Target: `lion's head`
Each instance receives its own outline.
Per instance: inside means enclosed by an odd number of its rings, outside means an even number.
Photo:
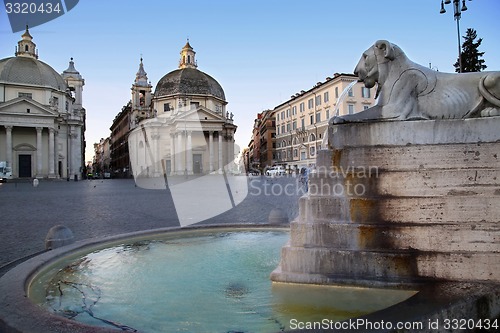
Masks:
[[[364,52],[363,53],[353,73],[358,76],[360,81],[364,82],[365,86],[368,88],[374,87],[376,83],[383,85],[388,72],[389,62],[395,59],[402,51],[395,45],[385,40],[379,40],[371,47]]]

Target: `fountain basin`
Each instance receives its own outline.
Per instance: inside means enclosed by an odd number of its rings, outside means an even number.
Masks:
[[[116,332],[116,328],[146,332],[160,332],[180,330],[204,332],[251,331],[273,332],[291,329],[294,322],[310,322],[326,319],[337,321],[358,316],[379,310],[404,300],[417,292],[413,291],[274,283],[269,280],[269,275],[279,261],[281,248],[288,239],[288,228],[261,226],[226,226],[171,228],[116,236],[97,241],[89,240],[53,250],[31,259],[13,269],[0,279],[0,330],[19,332],[86,332]]]

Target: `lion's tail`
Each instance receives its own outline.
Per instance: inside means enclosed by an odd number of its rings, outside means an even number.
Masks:
[[[495,92],[500,97],[500,73],[491,73],[482,77],[479,83],[479,90],[481,94],[487,101],[495,106],[500,108],[500,98],[490,92],[490,90]]]

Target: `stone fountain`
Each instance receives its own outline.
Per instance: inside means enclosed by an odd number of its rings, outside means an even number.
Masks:
[[[291,224],[291,240],[283,247],[280,265],[271,275],[271,280],[286,282],[402,287],[422,282],[450,281],[500,283],[500,72],[488,72],[457,74],[441,73],[411,62],[399,47],[382,39],[364,52],[354,71],[369,89],[377,84],[378,104],[362,112],[331,119],[328,134],[329,148],[319,152],[315,169],[310,178],[309,193],[300,199],[300,214]],[[500,308],[498,294],[490,309],[499,316]]]

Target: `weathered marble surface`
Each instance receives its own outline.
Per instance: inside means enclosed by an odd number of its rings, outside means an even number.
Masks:
[[[317,160],[317,171],[310,176],[309,194],[300,199],[300,215],[291,224],[291,240],[282,250],[281,265],[271,274],[274,281],[316,283],[342,283],[360,285],[404,284],[425,280],[485,281],[500,283],[500,157],[500,116],[461,120],[436,120],[401,122],[355,123],[332,126],[331,149],[320,151]]]

